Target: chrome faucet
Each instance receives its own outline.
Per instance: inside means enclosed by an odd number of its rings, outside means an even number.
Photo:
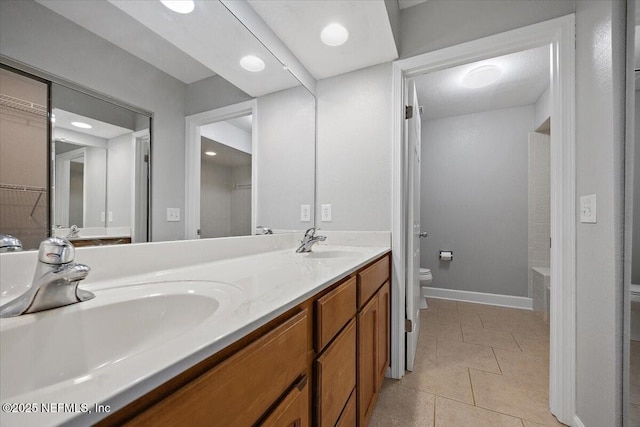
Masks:
[[[13,252],[18,252],[23,250],[22,242],[17,238],[11,235],[5,234],[0,234],[0,253]]]
[[[256,228],[260,230],[262,230],[262,234],[265,235],[273,234],[272,228],[271,230],[270,228],[263,226],[257,226]]]
[[[67,237],[70,238],[74,238],[79,236],[79,229],[76,225],[72,225],[70,228],[69,233]]]
[[[325,241],[327,236],[316,236],[315,234],[317,230],[316,228],[310,228],[306,231],[300,246],[296,251],[296,253],[306,253],[311,252],[312,246],[316,243],[320,241]]]
[[[31,286],[25,293],[0,307],[0,318],[19,316],[23,314],[32,313],[88,300],[96,297],[93,293],[78,288],[79,282],[87,277],[90,269],[87,265],[73,263],[75,252],[73,245],[67,239],[51,237],[41,242],[38,255],[38,262]]]

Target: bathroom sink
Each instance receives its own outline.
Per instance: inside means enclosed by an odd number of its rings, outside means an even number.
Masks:
[[[136,284],[107,288],[95,291],[96,297],[92,300],[55,309],[3,320],[0,324],[0,360],[1,394],[3,400],[48,387],[63,382],[77,384],[100,375],[106,368],[120,366],[127,360],[155,350],[166,352],[170,345],[179,346],[175,341],[184,337],[213,321],[218,322],[228,310],[236,307],[241,303],[242,291],[233,285],[210,281],[172,281]]]
[[[312,259],[352,259],[358,257],[361,253],[356,251],[333,249],[315,248],[312,252],[303,254],[304,257]]]

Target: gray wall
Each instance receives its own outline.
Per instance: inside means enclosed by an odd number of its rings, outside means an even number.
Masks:
[[[625,40],[624,1],[589,1],[581,0],[576,2],[576,136],[577,196],[597,194],[597,224],[577,224],[577,292],[576,296],[577,318],[577,370],[576,374],[577,396],[577,415],[585,426],[606,426],[620,425],[621,391],[621,360],[623,225],[624,92]]]
[[[220,76],[216,75],[187,85],[186,92],[186,116],[191,115],[225,106],[234,104],[253,99],[253,98]]]
[[[428,239],[421,239],[421,265],[432,269],[434,287],[496,294],[528,297],[528,134],[533,129],[534,106],[526,106],[426,121],[422,123],[421,226],[429,235]],[[451,262],[439,261],[439,250],[453,250],[455,259]]]
[[[278,230],[302,230],[310,227],[314,222],[300,222],[300,205],[305,204],[313,206],[315,191],[315,107],[315,98],[302,86],[293,88],[262,96],[257,99],[257,117],[254,118],[256,131],[260,138],[253,157],[257,163],[257,226],[261,225]]]
[[[573,0],[457,0],[429,0],[429,1],[401,11],[400,40],[400,57],[405,58],[472,40],[503,32],[573,13],[575,5]]]
[[[391,231],[391,179],[392,155],[391,86],[392,66],[387,63],[318,81],[317,88],[318,105],[317,142],[317,203],[318,225],[326,230],[348,230]],[[332,222],[321,222],[319,212],[320,204],[332,204]]]
[[[154,113],[152,159],[152,236],[154,241],[182,239],[184,235],[183,222],[166,222],[166,207],[184,208],[184,123],[186,86],[179,81],[101,38],[30,0],[12,1],[2,0],[0,4],[0,53],[55,75]]]

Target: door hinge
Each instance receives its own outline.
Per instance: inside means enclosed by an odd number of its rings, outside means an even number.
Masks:
[[[413,325],[411,320],[409,319],[405,319],[405,332],[412,332],[413,330]]]
[[[405,119],[409,119],[413,117],[413,106],[405,106]]]
[[[146,154],[144,156],[144,162],[147,163],[149,162],[149,156],[150,155]]]

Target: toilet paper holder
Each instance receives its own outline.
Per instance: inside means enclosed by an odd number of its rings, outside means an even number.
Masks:
[[[453,251],[447,250],[440,250],[439,253],[439,259],[442,261],[452,261],[453,259]]]

